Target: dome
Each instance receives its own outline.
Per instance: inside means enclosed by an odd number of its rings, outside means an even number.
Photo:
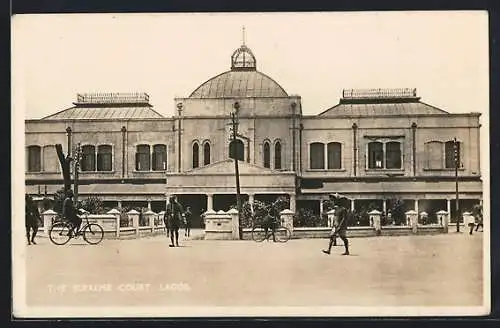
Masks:
[[[244,44],[232,53],[231,60],[231,70],[218,75],[208,80],[193,91],[189,98],[232,98],[255,97],[288,97],[287,93],[278,83],[268,76],[256,70],[256,59],[252,51]]]

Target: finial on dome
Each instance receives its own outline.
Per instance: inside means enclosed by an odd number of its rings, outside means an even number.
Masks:
[[[235,51],[233,53],[231,57],[231,70],[256,70],[256,61],[255,57],[250,49],[246,46],[245,42],[246,32],[245,26],[242,26],[242,45]]]

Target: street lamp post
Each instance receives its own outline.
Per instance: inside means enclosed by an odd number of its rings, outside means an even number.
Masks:
[[[182,102],[177,104],[178,114],[178,157],[178,172],[181,172],[181,118],[183,106]]]
[[[454,138],[454,153],[455,175],[455,193],[456,193],[455,197],[456,197],[455,201],[456,221],[456,232],[460,232],[460,216],[459,197],[458,176],[458,170],[460,163],[460,154],[459,143],[458,143],[456,138]]]
[[[236,143],[238,132],[238,117],[237,117],[240,106],[238,102],[235,102],[233,106],[235,110],[231,113],[232,127],[232,142],[234,162],[235,166],[236,188],[236,194],[238,217],[239,229],[238,233],[239,235],[239,239],[242,239],[241,213],[242,211],[241,203],[240,184],[239,177],[238,154],[238,148]]]

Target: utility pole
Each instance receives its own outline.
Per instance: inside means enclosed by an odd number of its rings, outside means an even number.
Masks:
[[[178,154],[178,172],[181,172],[181,148],[182,150],[181,143],[181,118],[183,106],[182,102],[177,104],[178,114],[178,150],[177,148]]]
[[[458,169],[460,165],[460,154],[459,143],[458,143],[456,138],[454,138],[454,151],[455,173],[455,190],[456,196],[455,194],[456,200],[455,204],[456,218],[456,232],[460,232],[460,217],[459,196],[458,175]]]
[[[242,239],[241,212],[242,212],[241,202],[240,185],[239,177],[238,154],[238,148],[236,143],[238,132],[238,117],[237,117],[240,106],[238,102],[234,102],[234,110],[231,114],[232,126],[232,142],[234,162],[235,166],[236,188],[236,195],[238,215],[239,231],[239,239]]]

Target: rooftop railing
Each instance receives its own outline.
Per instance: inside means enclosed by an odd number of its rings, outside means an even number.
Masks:
[[[372,99],[395,98],[413,98],[417,97],[416,88],[404,88],[386,89],[377,88],[373,89],[344,89],[341,96],[345,99]]]
[[[114,104],[119,103],[149,103],[149,94],[143,93],[135,92],[137,93],[87,93],[77,94],[77,103],[103,104],[112,103]]]

